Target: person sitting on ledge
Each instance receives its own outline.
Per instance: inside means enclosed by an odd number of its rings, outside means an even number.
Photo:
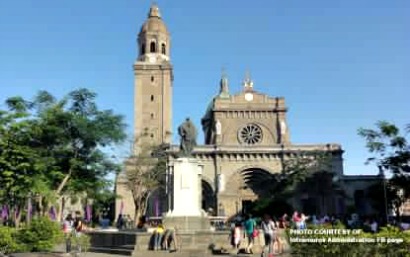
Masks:
[[[163,243],[163,248],[164,250],[168,250],[171,252],[175,252],[179,249],[177,249],[176,235],[175,229],[166,229],[164,234]],[[173,243],[174,249],[175,250],[171,250],[171,246]]]
[[[159,224],[157,228],[154,233],[155,233],[155,241],[154,250],[160,250],[162,241],[163,239],[164,231],[165,233],[164,226],[161,224]]]

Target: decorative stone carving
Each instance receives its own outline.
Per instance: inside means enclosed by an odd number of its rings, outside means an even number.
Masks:
[[[286,123],[282,120],[281,122],[280,120],[280,124],[281,134],[283,135],[287,134],[286,133],[287,126],[286,128]]]
[[[247,125],[241,128],[238,132],[238,137],[240,142],[245,144],[252,145],[260,143],[262,140],[262,130],[258,125],[254,124],[247,124]]]

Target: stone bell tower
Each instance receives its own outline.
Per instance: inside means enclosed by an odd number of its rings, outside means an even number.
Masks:
[[[147,20],[142,26],[138,36],[139,55],[133,67],[135,76],[134,111],[134,137],[137,138],[143,133],[147,132],[149,141],[154,144],[171,143],[172,138],[171,134],[172,128],[172,93],[173,69],[170,60],[170,35],[162,18],[158,6],[154,4],[150,8]]]

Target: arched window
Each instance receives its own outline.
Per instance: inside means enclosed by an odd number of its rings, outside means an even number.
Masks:
[[[156,46],[155,42],[151,42],[150,45],[150,51],[151,53],[155,53],[156,51]]]
[[[151,102],[155,101],[154,100],[154,95],[151,95]]]
[[[151,76],[151,82],[154,82],[154,76]]]
[[[145,48],[146,48],[145,44],[142,44],[141,47],[141,52],[140,50],[142,56],[143,55],[145,54]]]
[[[166,55],[166,46],[163,42],[161,46],[161,51],[163,55]]]

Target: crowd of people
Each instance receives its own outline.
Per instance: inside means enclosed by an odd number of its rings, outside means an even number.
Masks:
[[[117,219],[116,226],[119,230],[128,229],[133,229],[134,227],[134,221],[129,214],[125,215],[121,214],[120,213]]]
[[[387,223],[375,217],[361,217],[357,214],[353,214],[348,216],[342,217],[335,215],[323,215],[319,216],[313,215],[309,216],[296,211],[290,216],[286,214],[277,219],[265,214],[262,219],[254,218],[249,214],[244,217],[238,216],[234,218],[231,222],[230,242],[231,246],[239,252],[242,250],[246,253],[253,253],[252,249],[256,238],[259,238],[259,230],[263,234],[264,244],[263,255],[268,256],[275,254],[279,254],[284,251],[285,237],[280,235],[285,235],[282,230],[287,228],[296,229],[306,229],[313,225],[328,225],[334,227],[342,224],[349,229],[361,229],[365,232],[371,233],[375,233],[379,232],[381,224]],[[389,225],[395,225],[403,230],[409,229],[410,225],[406,227],[406,223],[395,224],[394,221],[390,221]],[[240,249],[241,244],[245,246],[243,249]]]
[[[252,254],[255,241],[255,239],[259,237],[260,230],[263,234],[264,244],[263,254],[278,254],[283,253],[283,241],[280,235],[280,230],[286,228],[286,223],[284,219],[277,220],[266,213],[260,223],[257,222],[257,219],[253,218],[252,215],[248,214],[244,218],[238,217],[233,221],[231,225],[230,242],[233,248],[239,252],[241,251],[240,247],[243,240],[246,246],[243,250],[245,254]]]
[[[243,217],[237,216],[229,222],[231,226],[229,238],[231,246],[239,252],[242,251],[248,254],[252,254],[256,238],[264,239],[263,255],[268,256],[283,253],[285,242],[285,233],[282,231],[287,228],[298,229],[306,229],[313,225],[327,225],[334,226],[341,224],[350,229],[361,229],[365,232],[376,233],[379,231],[380,224],[387,224],[381,220],[374,217],[361,217],[356,214],[342,217],[335,215],[323,215],[319,216],[313,215],[309,216],[296,211],[290,216],[286,214],[277,219],[266,214],[261,218],[254,218],[249,213]],[[176,232],[176,228],[165,228],[160,220],[150,220],[145,217],[141,217],[136,227],[138,229],[154,228],[150,244],[150,249],[155,250],[169,250],[176,251],[178,249]],[[66,234],[67,252],[71,252],[71,236],[80,236],[85,229],[85,224],[79,211],[74,218],[69,213],[63,224],[64,233]],[[135,229],[134,222],[129,215],[119,215],[115,226],[120,230],[125,229]],[[391,221],[391,225],[396,225],[404,230],[409,228],[405,223],[395,224]],[[263,236],[258,234],[263,232]]]

